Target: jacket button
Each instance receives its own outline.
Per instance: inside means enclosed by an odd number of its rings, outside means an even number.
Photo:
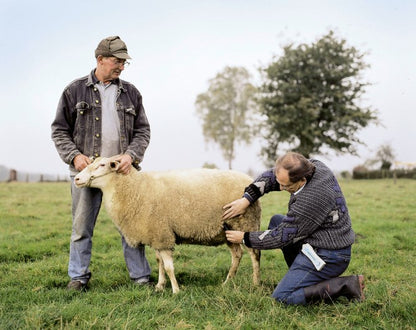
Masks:
[[[84,111],[80,111],[80,114],[83,115]]]
[[[95,157],[99,157],[99,154],[97,153],[94,154]]]
[[[98,104],[99,102],[99,100],[95,100],[95,103]]]
[[[100,137],[100,134],[98,133],[94,135],[98,138]]]
[[[101,119],[98,117],[96,117],[95,120],[98,121]]]

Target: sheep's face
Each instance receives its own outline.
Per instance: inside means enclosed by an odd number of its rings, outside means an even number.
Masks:
[[[106,180],[105,180],[107,175],[117,171],[119,163],[112,158],[97,158],[93,163],[89,165],[83,170],[75,176],[74,183],[79,188],[83,187],[87,187],[102,188],[102,187]]]

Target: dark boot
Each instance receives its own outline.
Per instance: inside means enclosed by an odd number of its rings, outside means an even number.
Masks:
[[[308,287],[305,287],[304,290],[306,301],[308,303],[319,301],[331,302],[340,296],[344,296],[350,300],[364,301],[365,297],[363,292],[364,286],[364,275],[351,275],[353,276],[338,277],[330,279]]]

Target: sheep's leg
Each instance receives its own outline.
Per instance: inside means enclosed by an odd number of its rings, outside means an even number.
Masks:
[[[231,254],[232,258],[232,262],[226,279],[223,284],[224,284],[230,279],[234,277],[236,273],[240,263],[242,255],[243,252],[241,247],[240,244],[235,244],[227,243],[227,244],[230,249]]]
[[[172,286],[172,290],[174,294],[178,293],[179,291],[179,287],[174,273],[174,269],[172,253],[174,253],[170,250],[162,250],[158,252],[162,260],[163,266],[164,264],[164,269],[168,275],[169,278]],[[159,268],[159,272],[160,274],[160,270]],[[166,278],[165,281],[166,283]]]
[[[261,251],[259,250],[254,249],[246,247],[250,255],[252,263],[253,273],[253,281],[254,285],[260,285],[260,261]]]
[[[166,279],[164,267],[164,263],[162,258],[160,254],[160,251],[156,250],[155,249],[156,259],[158,263],[159,274],[158,278],[158,282],[155,287],[156,291],[163,291],[165,287],[166,283]]]

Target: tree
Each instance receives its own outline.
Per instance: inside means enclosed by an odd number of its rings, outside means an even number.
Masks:
[[[378,147],[375,153],[374,157],[367,159],[363,165],[364,166],[366,167],[375,169],[375,168],[379,167],[380,170],[390,170],[391,167],[395,159],[395,153],[393,149],[390,144],[383,144]]]
[[[380,168],[382,170],[390,170],[391,167],[395,159],[395,154],[392,147],[388,144],[383,144],[385,145],[380,145],[376,152],[376,160],[381,163]]]
[[[266,162],[275,160],[281,143],[286,143],[291,150],[299,152],[308,157],[312,154],[322,154],[325,148],[333,149],[338,153],[349,153],[356,154],[355,144],[363,144],[355,134],[361,129],[373,122],[377,123],[376,112],[369,107],[360,107],[359,102],[369,83],[360,82],[360,76],[362,71],[369,66],[363,60],[365,54],[359,52],[356,48],[348,46],[345,40],[336,38],[331,30],[330,32],[312,45],[302,44],[296,47],[291,44],[284,47],[284,55],[263,69],[263,83],[260,89],[260,111],[266,117],[264,135],[267,145],[261,150]]]
[[[251,77],[248,71],[242,67],[225,67],[225,69],[209,81],[210,84],[207,92],[198,95],[195,104],[197,113],[203,122],[203,132],[206,141],[211,140],[219,145],[223,153],[223,157],[228,161],[229,170],[232,168],[232,163],[236,154],[236,144],[242,142],[249,144],[254,135],[255,123],[253,119],[256,107],[254,100],[254,96],[256,89],[250,82]]]

